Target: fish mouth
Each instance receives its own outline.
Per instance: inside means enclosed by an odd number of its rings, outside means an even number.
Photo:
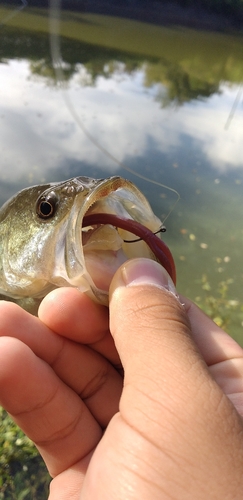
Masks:
[[[116,271],[126,260],[136,257],[145,257],[159,262],[167,271],[174,283],[176,282],[176,273],[174,259],[168,247],[161,239],[159,235],[164,229],[161,222],[154,214],[147,200],[134,184],[119,177],[113,177],[105,180],[100,180],[81,204],[78,194],[74,209],[79,216],[72,218],[72,234],[71,241],[75,242],[70,253],[75,253],[75,261],[79,263],[82,270],[82,286],[86,281],[87,287],[86,292],[99,302],[107,305],[108,299],[108,292],[111,280]],[[83,286],[77,287],[82,290]]]
[[[141,241],[145,242],[153,253],[156,259],[166,270],[176,285],[176,274],[174,260],[172,255],[168,247],[156,234],[166,230],[163,226],[155,233],[137,221],[120,217],[116,215],[107,213],[92,213],[92,214],[84,216],[83,221],[83,228],[89,228],[88,238],[86,237],[83,241],[83,246],[87,245],[91,232],[92,236],[104,225],[110,225],[118,231],[120,228],[138,237],[134,239],[123,240],[123,243],[133,244]]]

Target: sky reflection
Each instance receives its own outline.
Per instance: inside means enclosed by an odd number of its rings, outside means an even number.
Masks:
[[[147,89],[144,85],[145,74],[142,68],[130,74],[124,72],[121,67],[110,77],[99,76],[94,86],[81,86],[89,77],[86,68],[80,64],[79,69],[69,81],[67,89],[63,91],[52,85],[47,85],[46,80],[31,73],[29,60],[12,60],[0,65],[0,75],[3,89],[0,96],[2,131],[0,137],[0,146],[2,153],[0,168],[0,179],[14,180],[25,177],[31,177],[33,170],[41,172],[41,180],[48,179],[70,159],[89,165],[105,168],[113,175],[119,167],[102,154],[100,150],[91,143],[70,112],[63,97],[65,91],[81,122],[92,136],[106,149],[120,161],[125,163],[135,157],[144,155],[151,142],[156,151],[168,154],[183,147],[186,138],[190,140],[190,144],[199,149],[216,173],[224,173],[231,169],[243,169],[242,142],[243,111],[242,100],[238,99],[238,105],[234,107],[240,86],[221,84],[219,92],[201,100],[193,100],[180,106],[161,107],[161,103],[156,100],[158,84]],[[233,107],[234,113],[228,120]]]

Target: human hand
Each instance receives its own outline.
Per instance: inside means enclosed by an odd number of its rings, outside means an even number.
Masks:
[[[109,332],[107,310],[93,303],[74,289],[57,289],[44,299],[40,309],[40,320],[31,316],[13,304],[3,302],[0,307],[0,335],[9,337],[0,339],[0,401],[23,429],[37,444],[54,479],[51,488],[50,499],[134,499],[213,499],[242,499],[243,429],[240,416],[243,412],[243,362],[242,349],[187,299],[183,308],[175,296],[164,287],[166,275],[161,267],[153,261],[139,259],[126,263],[116,274],[111,286],[110,323],[111,336]],[[120,359],[125,372],[123,392]]]

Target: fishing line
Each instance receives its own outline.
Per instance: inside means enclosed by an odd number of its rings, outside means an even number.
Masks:
[[[61,89],[63,98],[67,108],[74,120],[85,135],[95,147],[99,149],[103,154],[128,172],[143,180],[168,190],[176,195],[176,200],[173,204],[169,212],[164,219],[163,222],[168,218],[178,202],[180,198],[179,193],[174,189],[159,182],[149,178],[137,172],[120,161],[109,151],[99,143],[84,125],[79,116],[67,92],[67,87],[65,84],[65,80],[62,66],[63,62],[61,53],[60,40],[61,7],[61,0],[50,0],[49,17],[49,30],[50,48],[52,63],[56,78],[57,84]]]
[[[17,14],[28,6],[28,1],[26,0],[21,0],[21,5],[20,6],[15,8],[13,11],[6,15],[0,23],[0,27],[2,25],[4,25],[10,20],[17,15]]]
[[[243,90],[243,85],[242,81],[239,85],[239,87],[235,98],[231,109],[225,124],[224,129],[227,130],[228,130],[233,119],[237,108],[241,98]]]
[[[154,236],[155,235],[159,233],[163,233],[167,231],[166,230],[165,226],[162,225],[156,232],[153,232]],[[142,238],[136,238],[138,239],[130,240],[124,240],[123,238],[123,242],[126,243],[133,243],[141,241],[143,241]]]

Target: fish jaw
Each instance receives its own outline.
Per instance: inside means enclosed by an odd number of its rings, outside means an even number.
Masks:
[[[109,286],[113,276],[122,263],[133,257],[146,257],[154,260],[158,260],[147,244],[140,239],[134,243],[129,243],[128,240],[134,240],[134,232],[108,224],[93,226],[87,228],[83,227],[84,219],[87,215],[104,214],[113,214],[120,218],[138,222],[152,232],[156,232],[161,227],[162,223],[154,214],[146,198],[131,182],[119,177],[113,177],[109,179],[102,180],[92,189],[84,201],[77,196],[70,215],[67,230],[65,248],[65,270],[69,284],[76,287],[87,294],[100,303],[107,305]],[[152,235],[155,239],[159,237]]]

